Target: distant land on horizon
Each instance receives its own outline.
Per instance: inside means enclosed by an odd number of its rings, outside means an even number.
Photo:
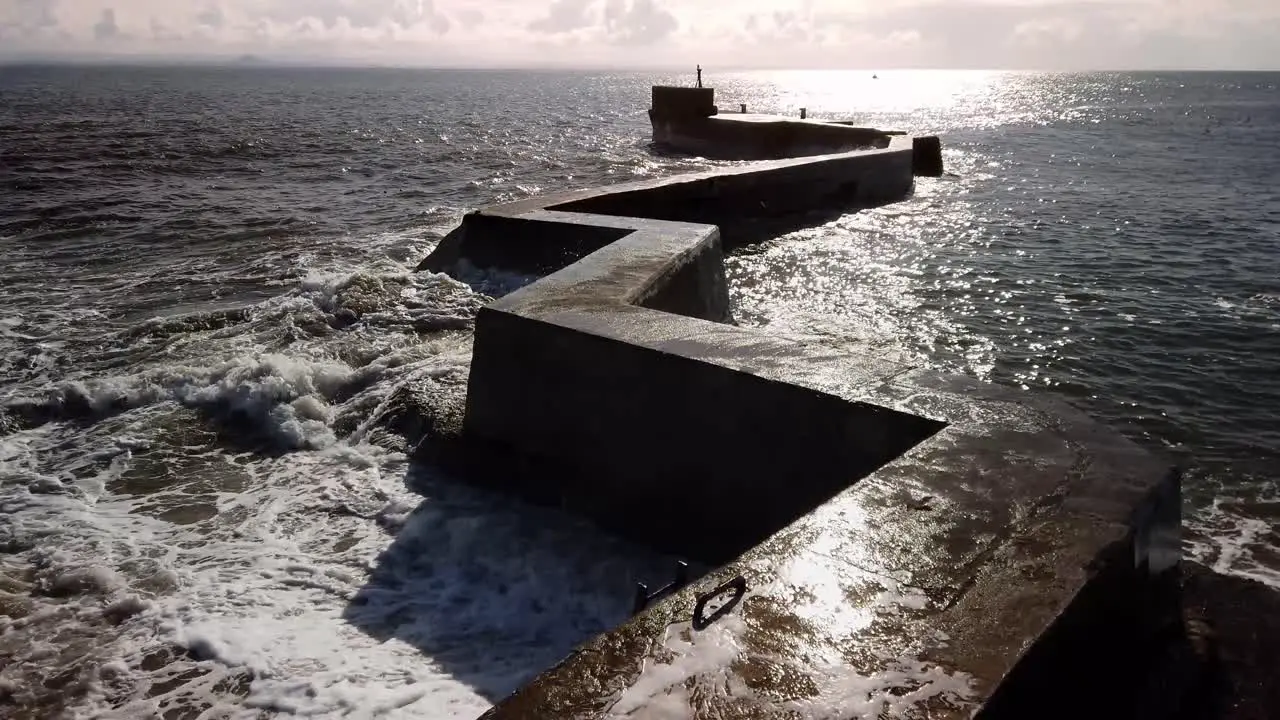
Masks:
[[[86,54],[6,54],[0,49],[0,67],[30,66],[179,67],[363,69],[523,71],[618,72],[649,72],[658,73],[691,71],[685,64],[621,65],[576,65],[571,62],[549,62],[518,65],[453,63],[425,63],[364,61],[341,57],[274,56],[249,53],[230,55]],[[1104,72],[1155,73],[1186,72],[1211,73],[1280,73],[1280,68],[1208,67],[1057,67],[1005,67],[851,66],[840,67],[784,66],[703,66],[713,72],[832,71],[899,72],[939,71],[976,72],[1081,73]]]

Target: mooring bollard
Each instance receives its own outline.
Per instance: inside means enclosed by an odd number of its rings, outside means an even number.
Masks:
[[[800,111],[800,118],[802,119],[806,119],[807,115],[807,108],[801,108]]]
[[[643,583],[637,583],[633,599],[632,612],[633,616],[640,613],[647,605],[650,598],[647,585]]]
[[[637,615],[653,602],[679,590],[689,582],[688,571],[688,564],[684,561],[677,561],[673,582],[651,593],[650,593],[646,584],[637,582],[633,599],[632,616]]]

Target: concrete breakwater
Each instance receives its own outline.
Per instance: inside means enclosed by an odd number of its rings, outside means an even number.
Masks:
[[[606,229],[616,221],[592,221],[588,216],[630,217],[650,220],[713,225],[727,249],[751,241],[753,225],[763,219],[813,221],[815,213],[833,212],[832,218],[852,207],[884,204],[906,197],[913,188],[914,139],[896,136],[884,149],[838,153],[812,158],[779,160],[720,170],[548,195],[487,208],[467,214],[459,227],[448,235],[418,269],[443,271],[464,256],[476,265],[549,274],[631,232],[622,228]]]
[[[850,122],[806,118],[802,109],[800,118],[748,113],[746,104],[742,104],[738,113],[721,114],[715,103],[715,88],[654,86],[652,90],[652,103],[649,112],[654,143],[661,148],[718,159],[757,160],[801,157],[889,147],[893,138],[904,133],[855,126]],[[939,176],[943,170],[940,146],[936,137],[915,138],[914,170],[916,175]]]
[[[490,717],[1076,717],[1150,665],[1150,638],[1177,613],[1169,578],[1179,565],[1179,479],[1166,464],[1060,401],[899,363],[888,357],[732,326],[723,263],[724,247],[751,240],[739,218],[893,202],[912,191],[917,139],[893,134],[879,147],[529,200],[473,212],[419,268],[447,272],[461,261],[545,275],[479,312],[465,408],[434,425],[436,458],[465,478],[587,516],[602,528],[715,568],[591,641],[489,712]],[[1134,702],[1132,717],[1160,717],[1149,698],[1117,693],[1112,703]]]

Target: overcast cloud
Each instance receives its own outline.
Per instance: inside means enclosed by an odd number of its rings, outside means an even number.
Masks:
[[[445,66],[677,67],[700,63],[708,67],[1001,68],[1280,68],[1280,0],[709,0],[0,0],[0,58],[107,56],[193,57],[257,55],[261,58]]]

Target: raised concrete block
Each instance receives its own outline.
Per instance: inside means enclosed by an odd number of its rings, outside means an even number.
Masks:
[[[610,530],[665,550],[716,564],[733,558],[941,427],[935,421],[836,397],[798,383],[776,381],[763,365],[780,368],[789,362],[815,363],[814,372],[833,373],[831,365],[848,364],[846,379],[878,380],[898,368],[859,357],[817,357],[794,343],[712,322],[726,313],[723,291],[670,294],[657,291],[684,268],[722,265],[714,228],[641,220],[632,234],[532,286],[516,292],[483,309],[477,320],[465,422],[466,433],[516,446],[520,453],[556,459],[562,469],[533,493],[543,495],[549,482],[563,503]],[[762,365],[760,374],[736,370],[741,362]],[[710,278],[708,286],[724,287],[723,274]],[[803,418],[802,422],[780,423],[779,418]]]
[[[918,176],[937,177],[943,174],[943,162],[940,139],[935,136],[914,137],[913,150],[913,173]]]
[[[687,120],[704,118],[716,115],[715,94],[714,88],[659,86],[653,86],[650,114],[651,118],[657,120]]]

